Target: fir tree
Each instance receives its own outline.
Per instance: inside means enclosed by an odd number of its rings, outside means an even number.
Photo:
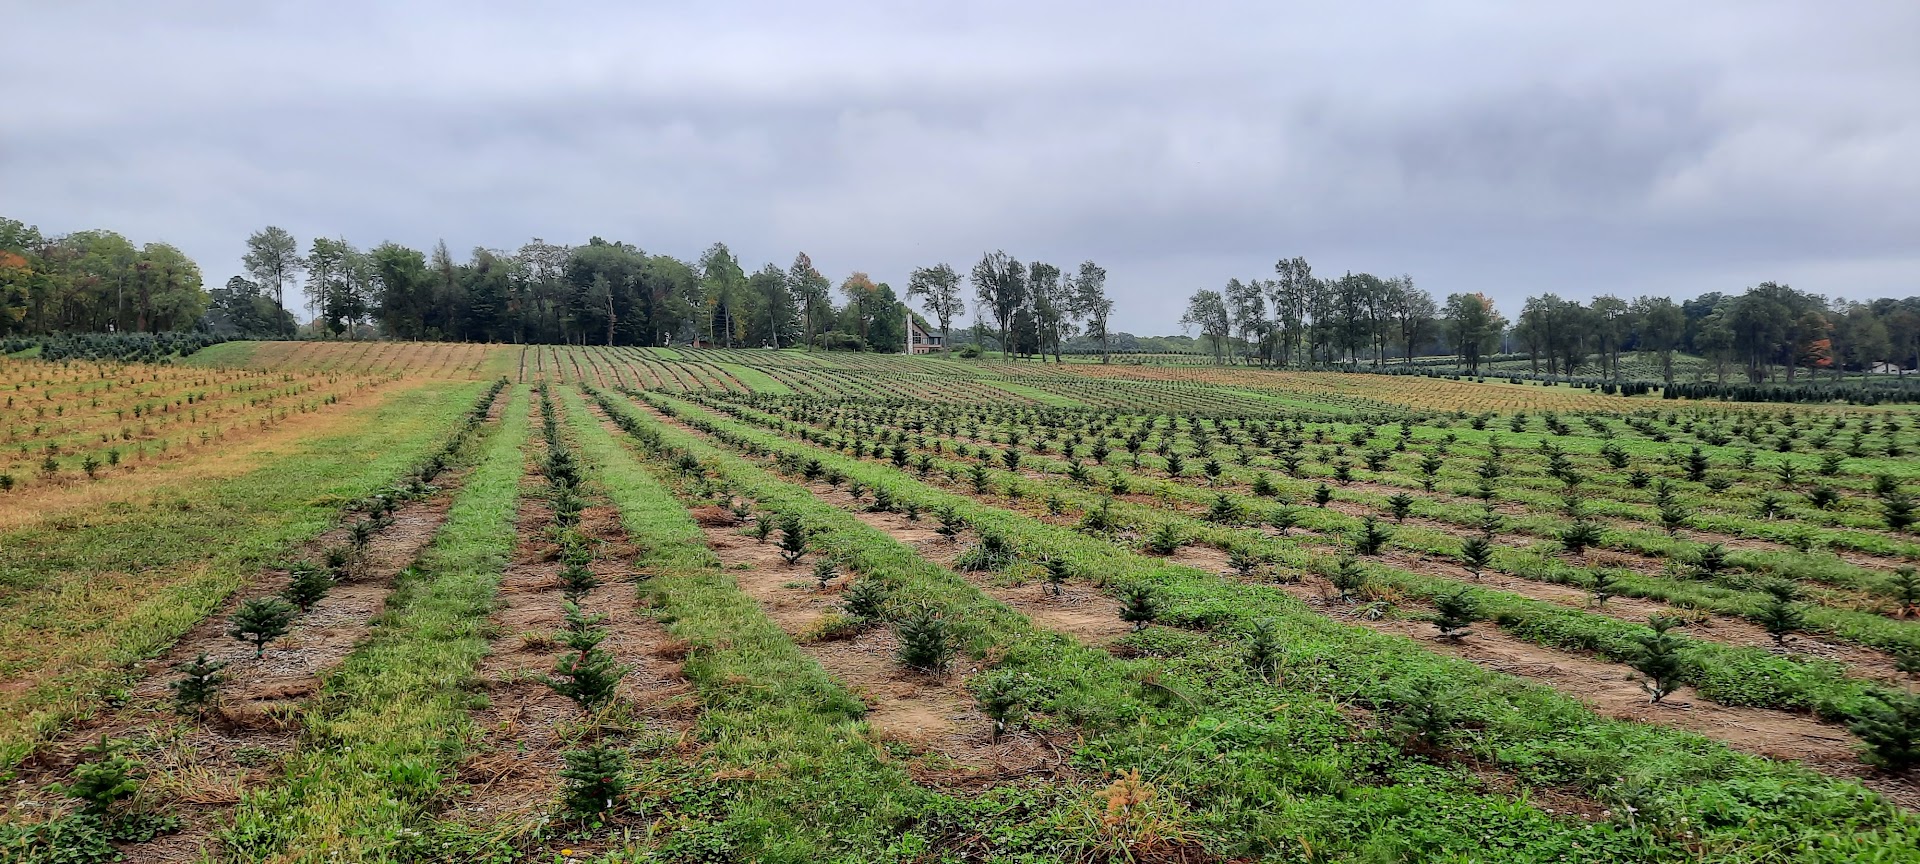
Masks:
[[[1464,567],[1478,580],[1491,561],[1492,555],[1492,544],[1482,536],[1471,536],[1462,541],[1461,561]]]
[[[559,774],[564,781],[563,806],[570,813],[577,816],[592,816],[613,809],[625,794],[628,783],[627,757],[624,752],[603,744],[596,744],[580,750],[568,751],[563,754],[566,765]]]
[[[1352,555],[1343,555],[1338,560],[1333,571],[1328,578],[1341,600],[1351,602],[1353,596],[1364,588],[1367,582],[1367,573],[1363,565]]]
[[[1442,638],[1457,640],[1471,633],[1465,628],[1482,619],[1479,602],[1470,589],[1463,587],[1454,591],[1434,596],[1435,615],[1434,623]]]
[[[256,649],[256,658],[263,656],[266,643],[287,633],[297,612],[293,605],[278,597],[263,597],[246,600],[239,608],[231,619],[228,634],[232,637],[252,644]]]
[[[1126,587],[1122,593],[1119,614],[1122,621],[1132,624],[1135,631],[1141,630],[1159,618],[1159,604],[1152,586],[1142,583],[1136,583]]]
[[[1391,535],[1390,531],[1378,522],[1375,517],[1368,515],[1363,518],[1362,524],[1354,536],[1355,552],[1360,555],[1371,556],[1379,554]]]
[[[193,661],[178,666],[184,676],[171,684],[177,708],[184,713],[201,714],[211,701],[224,677],[221,672],[228,664],[223,661],[211,661],[205,652],[200,652]]]
[[[1270,681],[1273,674],[1279,667],[1281,655],[1279,624],[1272,618],[1262,618],[1253,622],[1247,645],[1247,661],[1250,668],[1265,681]]]
[[[1640,686],[1649,695],[1651,703],[1658,703],[1674,689],[1683,668],[1681,656],[1682,642],[1679,637],[1669,632],[1679,623],[1673,619],[1661,616],[1652,616],[1648,623],[1652,630],[1651,634],[1640,634],[1635,637],[1637,645],[1628,662],[1631,667],[1645,676]]]
[[[807,531],[799,516],[789,513],[780,524],[781,537],[778,545],[782,556],[789,565],[797,564],[807,551]]]
[[[324,569],[307,562],[298,562],[291,569],[291,579],[282,596],[290,603],[302,611],[308,611],[326,595],[333,586],[333,579]]]
[[[922,606],[917,608],[897,622],[895,629],[902,663],[911,669],[934,674],[944,672],[950,664],[954,651],[951,641],[950,626],[946,619],[929,607]]]
[[[1848,727],[1867,747],[1865,757],[1868,762],[1890,773],[1903,774],[1920,764],[1920,696],[1896,694],[1873,697],[1866,709]]]
[[[1409,494],[1405,492],[1398,492],[1386,500],[1396,522],[1403,523],[1405,519],[1411,512],[1415,499]]]

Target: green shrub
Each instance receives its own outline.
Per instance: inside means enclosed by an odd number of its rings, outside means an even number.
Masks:
[[[228,636],[250,643],[256,648],[256,658],[263,656],[266,643],[287,633],[297,613],[293,605],[278,597],[263,597],[246,600],[231,618]]]

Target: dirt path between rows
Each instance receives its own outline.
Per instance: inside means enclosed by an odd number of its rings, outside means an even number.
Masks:
[[[1277,587],[1331,619],[1409,638],[1430,651],[1467,660],[1483,668],[1544,684],[1584,703],[1605,717],[1683,729],[1720,741],[1737,750],[1774,759],[1795,760],[1828,774],[1857,779],[1908,809],[1920,808],[1920,784],[1872,773],[1858,758],[1859,742],[1842,727],[1804,715],[1770,709],[1724,706],[1699,698],[1691,687],[1681,687],[1657,704],[1650,704],[1635,672],[1623,665],[1547,648],[1505,634],[1486,621],[1472,628],[1472,635],[1459,640],[1441,639],[1430,623],[1404,615],[1426,611],[1420,606],[1402,602],[1388,616],[1375,619],[1366,615],[1367,605],[1342,602],[1326,580],[1308,573],[1298,582]]]

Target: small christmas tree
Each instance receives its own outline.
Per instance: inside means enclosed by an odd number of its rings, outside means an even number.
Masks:
[[[1482,536],[1471,536],[1462,541],[1462,549],[1460,559],[1464,567],[1478,580],[1490,564],[1492,556],[1492,545]]]
[[[1280,660],[1279,626],[1275,619],[1263,618],[1253,622],[1247,645],[1247,661],[1250,668],[1264,680],[1270,680],[1270,676],[1277,670]]]
[[[1125,588],[1122,594],[1119,615],[1122,621],[1132,624],[1135,631],[1142,630],[1159,617],[1159,605],[1153,587],[1142,583],[1136,583]]]
[[[205,652],[200,652],[194,660],[178,667],[183,674],[182,678],[172,683],[176,706],[184,713],[202,714],[212,699],[223,678],[221,672],[228,664],[223,661],[211,661]]]
[[[1434,622],[1442,638],[1457,640],[1471,634],[1465,628],[1482,619],[1479,602],[1469,589],[1463,587],[1455,591],[1435,596],[1434,601],[1436,614]]]
[[[253,644],[256,649],[256,658],[263,656],[265,643],[286,634],[298,611],[293,605],[278,597],[261,597],[245,601],[232,617],[228,634],[234,638]]]
[[[1658,703],[1676,687],[1675,682],[1682,670],[1681,649],[1683,644],[1679,637],[1670,632],[1678,623],[1673,619],[1661,616],[1653,616],[1648,621],[1653,633],[1635,636],[1638,646],[1628,660],[1629,665],[1647,678],[1641,682],[1642,689],[1649,694],[1651,703]]]
[[[624,795],[628,784],[628,766],[626,753],[601,743],[582,749],[564,753],[565,767],[559,774],[565,782],[563,805],[568,812],[578,816],[591,816],[613,809]]]
[[[330,574],[323,569],[308,562],[301,562],[294,565],[291,572],[291,579],[283,595],[286,600],[302,611],[309,610],[326,595],[334,583]]]
[[[954,651],[951,641],[950,624],[930,607],[921,607],[906,615],[896,626],[900,656],[904,665],[923,672],[936,673],[945,671],[951,661]]]

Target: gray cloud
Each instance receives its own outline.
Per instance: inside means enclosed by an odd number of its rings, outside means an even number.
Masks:
[[[76,3],[8,2],[10,107],[0,126],[0,212],[57,232],[97,226],[180,244],[216,284],[235,271],[245,233],[267,223],[362,243],[512,247],[533,236],[574,243],[596,234],[687,257],[718,238],[753,266],[807,251],[835,277],[858,268],[899,286],[912,266],[946,259],[964,268],[986,248],[1068,264],[1090,257],[1108,267],[1126,329],[1169,333],[1187,292],[1269,272],[1274,258],[1304,253],[1319,269],[1408,273],[1432,292],[1485,291],[1511,307],[1529,292],[1695,294],[1777,279],[1831,295],[1916,294],[1920,246],[1920,7],[1907,2],[1622,4],[1399,3],[1283,4],[702,4],[695,8],[606,3],[556,12],[513,4]]]

